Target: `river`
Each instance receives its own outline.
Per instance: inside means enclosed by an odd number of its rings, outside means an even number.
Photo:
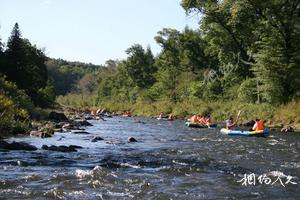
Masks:
[[[184,121],[179,120],[171,121],[159,121],[155,119],[115,117],[102,121],[90,121],[94,126],[85,129],[92,134],[86,135],[67,133],[57,133],[51,138],[21,137],[11,138],[7,141],[21,141],[29,143],[38,147],[38,151],[10,151],[0,150],[0,199],[160,199],[300,199],[300,134],[284,134],[273,132],[266,138],[230,136],[220,134],[218,129],[192,129],[184,126]],[[40,149],[43,144],[50,145],[78,145],[84,147],[76,152],[63,153]],[[135,137],[139,141],[135,143],[127,143],[128,136]],[[96,142],[89,141],[95,136],[101,136],[105,140]]]

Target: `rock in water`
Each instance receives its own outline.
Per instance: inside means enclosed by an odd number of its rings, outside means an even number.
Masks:
[[[42,149],[47,150],[53,151],[66,152],[77,152],[76,148],[82,148],[82,147],[74,145],[67,146],[63,145],[58,146],[52,145],[50,146],[44,145],[43,144]]]
[[[102,140],[104,140],[102,137],[96,136],[92,138],[91,142],[96,142]]]
[[[69,148],[80,149],[84,148],[83,147],[76,145],[69,145]]]
[[[137,142],[137,140],[135,138],[131,137],[129,137],[128,140],[128,142]]]
[[[75,120],[74,122],[76,126],[94,126],[86,120],[85,119],[83,120]]]
[[[79,130],[75,130],[71,132],[74,134],[90,134],[90,133],[85,131]]]
[[[13,141],[12,143],[8,143],[4,141],[0,141],[0,148],[4,149],[13,150],[20,150],[33,151],[37,150],[37,147],[34,146],[23,142],[17,142]]]

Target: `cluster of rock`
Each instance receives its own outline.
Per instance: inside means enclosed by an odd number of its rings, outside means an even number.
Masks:
[[[68,119],[63,113],[51,112],[48,118],[50,119],[46,123],[42,124],[36,121],[31,123],[32,131],[30,131],[30,136],[34,136],[44,138],[51,137],[56,132],[69,132],[75,134],[90,134],[84,130],[86,129],[80,128],[86,126],[92,126],[92,124],[88,122],[85,118],[74,117],[73,119]],[[14,141],[10,143],[0,139],[0,149],[11,150],[17,150],[34,151],[38,149],[38,148],[32,145],[22,142],[16,142]],[[52,145],[51,146],[43,145],[42,148],[44,150],[56,151],[61,152],[76,152],[82,146],[71,145],[67,146],[63,145],[58,146]],[[101,136],[95,136],[89,141],[94,142],[104,140]],[[128,143],[137,142],[136,138],[130,137],[127,140]],[[59,139],[60,141],[63,137]]]
[[[55,132],[64,132],[74,130],[79,130],[84,134],[83,130],[79,127],[86,126],[92,126],[91,122],[90,124],[86,119],[77,119],[71,120],[73,119],[68,119],[63,113],[51,112],[49,115],[49,120],[47,123],[43,124],[35,122],[32,122],[32,128],[35,130],[30,131],[30,135],[33,136],[44,138],[51,137],[54,133]],[[79,132],[74,132],[77,133]]]

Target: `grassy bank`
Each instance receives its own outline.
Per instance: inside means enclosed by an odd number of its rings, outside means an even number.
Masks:
[[[134,103],[117,101],[103,101],[97,105],[95,102],[95,97],[91,96],[87,97],[83,97],[82,95],[70,95],[57,98],[57,102],[63,105],[79,109],[88,109],[105,108],[111,111],[122,111],[129,110],[135,115],[151,117],[152,116],[156,116],[160,113],[171,113],[180,118],[187,118],[194,114],[210,113],[215,121],[222,122],[230,115],[236,115],[240,109],[242,113],[240,117],[241,121],[244,121],[257,118],[257,117],[267,121],[267,124],[272,125],[281,124],[285,125],[294,124],[300,124],[300,102],[296,102],[294,101],[284,105],[277,106],[273,106],[269,104],[253,104],[241,103],[237,101],[226,101],[228,102],[218,101],[207,102],[199,100],[187,101],[178,103],[174,103],[167,100],[163,100],[152,102],[138,101]]]

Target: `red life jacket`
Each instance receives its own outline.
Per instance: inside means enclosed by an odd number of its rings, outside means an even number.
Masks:
[[[264,121],[260,120],[255,123],[257,123],[256,130],[257,131],[264,130],[263,126],[263,122]]]

